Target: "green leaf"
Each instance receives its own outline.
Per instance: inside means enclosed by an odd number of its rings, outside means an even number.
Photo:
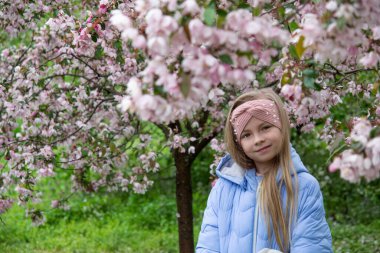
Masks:
[[[40,80],[37,82],[37,86],[41,88],[45,86],[45,84],[44,80]]]
[[[370,138],[374,138],[378,136],[380,136],[380,127],[378,126],[374,127],[370,132]]]
[[[122,50],[122,42],[119,40],[118,40],[114,42],[114,47],[118,50]]]
[[[306,49],[303,44],[304,40],[304,38],[305,37],[301,36],[298,41],[295,45],[295,48],[299,59],[301,59],[302,56]]]
[[[224,10],[217,10],[217,15],[218,13],[217,17],[216,24],[218,28],[223,28],[226,18],[226,17],[228,13]]]
[[[125,64],[125,61],[123,55],[122,42],[119,40],[118,40],[114,42],[114,46],[116,49],[117,56],[116,57],[116,61],[120,64]]]
[[[124,90],[125,85],[124,87],[124,85],[116,84],[114,87],[117,92],[123,92]]]
[[[185,98],[187,98],[190,92],[191,88],[191,78],[189,74],[184,73],[184,74],[181,75],[182,79],[182,81],[180,85],[180,89],[182,94]]]
[[[298,24],[294,21],[293,21],[288,24],[290,32],[292,33],[297,29],[299,28]]]
[[[113,154],[116,150],[117,152],[117,148],[116,145],[112,142],[110,142],[109,146],[110,148],[110,150]]]
[[[344,17],[339,17],[336,22],[337,24],[338,29],[343,29],[346,25],[346,21]]]
[[[291,75],[289,71],[287,69],[283,74],[281,78],[281,85],[284,85],[289,83],[291,79]]]
[[[304,79],[304,83],[305,87],[309,88],[310,89],[317,89],[317,87],[315,85],[315,80],[314,78],[305,76]]]
[[[345,148],[346,150],[347,146],[344,142],[342,145],[333,150],[330,154],[330,155],[327,160],[327,163],[330,163],[333,157],[339,153],[341,153]]]
[[[251,8],[251,5],[248,4],[246,0],[240,0],[237,6],[238,9],[247,9]]]
[[[280,18],[283,19],[285,18],[285,9],[282,5],[279,9],[278,7],[278,13]]]
[[[296,59],[299,60],[299,59],[296,48],[295,47],[293,44],[290,44],[289,47],[289,51],[291,56]]]
[[[233,60],[231,59],[230,55],[226,54],[223,54],[219,56],[219,58],[221,61],[222,62],[226,64],[231,65],[233,64]]]
[[[224,10],[220,9],[219,9],[215,12],[217,12],[218,16],[226,17],[228,14],[228,12]]]
[[[252,11],[252,15],[255,16],[259,16],[261,13],[261,8],[257,7],[255,8],[253,8]]]
[[[317,72],[313,69],[308,68],[308,69],[303,70],[303,75],[308,77],[315,78],[318,76]]]
[[[97,45],[95,52],[95,59],[99,60],[100,59],[104,56],[104,50],[102,46],[101,45]]]
[[[48,108],[48,105],[46,104],[40,104],[39,107],[39,111],[42,112],[46,112]]]
[[[366,145],[362,145],[364,144],[360,142],[354,142],[351,144],[351,148],[355,151],[358,152],[362,152],[364,150],[365,146]]]
[[[163,87],[163,86],[154,85],[153,91],[154,89],[154,95],[158,95],[162,97],[165,97],[165,91]]]
[[[216,4],[212,1],[206,8],[204,12],[204,22],[209,26],[213,26],[215,23],[217,15],[215,5]]]
[[[95,32],[94,31],[91,35],[91,39],[95,42],[97,42],[98,36],[99,35]]]

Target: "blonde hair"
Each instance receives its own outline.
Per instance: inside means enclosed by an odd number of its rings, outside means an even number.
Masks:
[[[231,115],[235,108],[248,101],[260,99],[268,99],[273,101],[277,106],[282,127],[281,131],[282,135],[282,141],[280,151],[275,160],[274,169],[270,170],[265,173],[261,184],[260,201],[261,210],[264,215],[268,233],[269,240],[272,239],[272,227],[276,241],[282,252],[288,252],[290,246],[292,221],[295,217],[296,212],[297,194],[297,190],[298,182],[295,170],[291,161],[290,148],[290,126],[289,119],[282,102],[279,96],[272,89],[262,89],[249,92],[242,95],[235,100],[228,114],[225,129],[224,136],[227,150],[238,165],[246,169],[255,167],[254,161],[247,156],[240,145],[235,138],[233,126],[230,122]],[[282,207],[281,189],[284,185],[287,195],[287,199],[285,213]],[[282,175],[278,183],[276,181],[277,173],[280,168],[282,171]],[[292,182],[292,173],[295,179],[294,184]]]

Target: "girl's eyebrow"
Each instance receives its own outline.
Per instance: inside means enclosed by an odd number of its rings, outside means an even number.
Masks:
[[[247,129],[243,130],[241,134],[248,132],[250,132],[250,130],[245,130]]]
[[[267,122],[263,122],[257,126],[259,127],[257,128],[260,128],[267,125],[269,125],[271,124]],[[248,129],[244,129],[241,134],[242,134],[246,132],[250,132],[250,130]]]

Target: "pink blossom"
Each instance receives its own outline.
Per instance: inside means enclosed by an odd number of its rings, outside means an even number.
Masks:
[[[285,84],[281,89],[281,93],[279,93],[289,101],[296,102],[297,104],[300,100],[302,95],[302,87],[298,85],[291,85]]]
[[[354,14],[356,10],[355,9],[352,5],[348,4],[341,4],[336,12],[334,16],[339,18],[340,17],[344,17],[346,21],[350,21],[353,17]]]
[[[376,65],[379,60],[380,59],[378,54],[372,51],[373,52],[371,52],[367,54],[359,60],[359,63],[366,67],[372,67],[376,66]]]
[[[55,172],[53,170],[53,164],[48,164],[48,166],[46,166],[38,170],[38,173],[40,177],[51,177],[55,175]]]
[[[178,29],[178,25],[176,21],[173,17],[165,15],[163,15],[161,10],[159,9],[151,9],[147,14],[145,18],[146,19],[147,25],[146,32],[149,37],[160,36],[168,36],[173,32]]]
[[[107,11],[108,0],[101,0],[99,4],[99,8],[98,11],[100,15],[105,14]]]
[[[133,97],[136,98],[140,97],[142,94],[142,85],[141,81],[137,78],[135,77],[131,77],[127,85],[128,89],[127,89],[129,94]]]
[[[133,45],[135,48],[144,49],[146,46],[146,40],[144,36],[140,35],[136,36],[133,40]]]
[[[369,121],[364,119],[358,119],[354,124],[354,126],[351,132],[351,139],[355,141],[360,142],[365,145],[367,144],[370,132],[372,128],[372,127]]]
[[[363,166],[363,158],[361,155],[353,153],[353,151],[351,150],[344,150],[342,154],[342,160],[340,170],[340,176],[344,179],[353,183],[358,182],[359,180],[359,170],[362,170]]]
[[[119,10],[113,10],[111,13],[111,15],[110,22],[120,30],[124,30],[129,28],[131,27],[131,23],[130,19],[126,16]]]
[[[200,12],[200,8],[195,0],[186,0],[181,4],[181,8],[183,8],[183,14],[187,14],[194,15],[198,14]]]
[[[282,44],[284,44],[288,42],[289,38],[289,34],[287,31],[283,30],[276,26],[276,22],[275,22],[268,16],[260,16],[262,17],[257,17],[253,18],[253,20],[247,23],[244,27],[244,32],[245,32],[249,35],[255,35],[256,37],[264,42],[268,42],[272,40],[275,40]]]
[[[54,157],[54,154],[51,148],[52,147],[45,145],[47,146],[45,146],[41,149],[40,154],[44,156],[46,159],[50,159],[53,155]]]
[[[344,167],[340,169],[340,174],[341,178],[342,178],[352,183],[357,183],[359,181],[357,172],[351,168],[349,167]]]
[[[234,31],[240,31],[243,27],[247,26],[247,23],[252,20],[252,15],[248,10],[242,9],[238,9],[238,10],[230,12],[227,16],[226,19],[226,27]]]
[[[148,40],[147,45],[150,50],[151,55],[154,56],[158,55],[165,56],[168,52],[168,45],[166,41],[163,37],[153,37]]]
[[[326,9],[332,12],[336,10],[338,6],[337,2],[333,0],[332,0],[327,3],[326,4]]]
[[[324,32],[320,22],[316,14],[309,13],[303,16],[302,23],[301,33],[305,38],[303,44],[306,48],[307,47],[315,43],[320,40],[324,36]]]
[[[58,200],[52,200],[51,203],[51,207],[54,208],[58,208],[60,204],[60,201]]]
[[[380,40],[380,26],[377,26],[372,28],[373,38],[375,40]]]
[[[195,152],[195,147],[194,146],[190,146],[188,149],[188,153],[190,154],[194,154]]]
[[[0,199],[0,214],[4,213],[5,212],[10,208],[11,208],[11,207],[13,203],[13,201],[9,199]]]
[[[338,170],[339,168],[340,170],[341,163],[341,159],[340,157],[336,157],[335,159],[334,157],[333,164],[332,162],[329,166],[329,171],[332,173]]]
[[[214,139],[211,140],[211,148],[216,151],[219,152],[224,152],[225,150],[225,144],[223,143],[219,143],[219,141],[218,140],[214,138]]]
[[[249,0],[247,1],[251,6],[256,7],[263,5],[263,4],[271,2],[270,0]]]
[[[380,137],[377,137],[372,139],[367,143],[365,151],[367,155],[371,160],[373,168],[374,169],[378,171],[380,171]]]

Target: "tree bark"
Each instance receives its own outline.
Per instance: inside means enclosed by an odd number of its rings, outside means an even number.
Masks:
[[[205,138],[200,138],[196,141],[190,143],[195,149],[193,154],[185,152],[180,152],[180,149],[176,148],[171,150],[172,156],[174,158],[176,169],[176,193],[177,215],[179,242],[179,253],[194,253],[193,217],[192,202],[192,187],[191,168],[192,164],[195,159],[211,140],[213,138],[222,130],[220,129],[216,129]],[[175,133],[181,133],[182,131],[180,122],[175,122],[168,125],[168,127],[161,125],[157,125],[163,132],[168,139],[170,134],[169,128]],[[201,126],[207,122],[206,120],[209,114],[208,112],[203,115],[205,119]],[[191,130],[191,125],[188,125],[187,131],[190,133],[196,132]]]
[[[175,160],[176,172],[176,193],[177,213],[178,228],[179,238],[179,253],[194,253],[194,245],[193,222],[192,199],[191,170],[191,159],[188,153],[180,153],[178,149],[176,149],[171,152],[173,152],[173,156]]]

